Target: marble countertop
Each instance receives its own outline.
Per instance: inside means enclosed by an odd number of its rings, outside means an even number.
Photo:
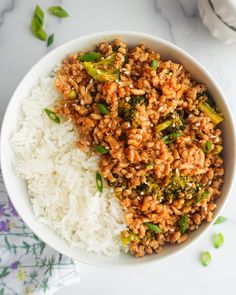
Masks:
[[[197,4],[195,0],[73,0],[55,0],[51,1],[43,0],[0,0],[0,59],[1,63],[0,94],[0,123],[1,123],[6,106],[14,90],[27,71],[43,56],[54,48],[73,38],[90,33],[107,30],[131,30],[143,32],[155,35],[170,41],[184,49],[205,66],[219,84],[224,92],[232,111],[236,116],[235,82],[236,72],[236,46],[228,46],[213,38],[201,22],[198,15]],[[203,294],[212,295],[231,294],[235,293],[236,257],[235,245],[236,241],[236,188],[235,186],[223,213],[229,221],[219,226],[213,226],[204,237],[197,241],[184,252],[168,259],[149,266],[124,269],[103,269],[85,265],[81,265],[81,282],[77,285],[71,286],[61,290],[58,294],[102,295],[135,294],[188,294],[195,295]],[[56,34],[53,46],[47,48],[44,43],[35,38],[29,29],[29,25],[35,5],[39,4],[45,10],[51,3],[63,5],[71,16],[61,20],[46,14],[45,27],[47,32]],[[212,246],[212,235],[221,230],[225,237],[225,245],[216,251]],[[207,268],[203,268],[199,262],[199,254],[207,248],[212,254],[212,262]]]

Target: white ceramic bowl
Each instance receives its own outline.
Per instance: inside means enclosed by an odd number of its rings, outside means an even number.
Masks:
[[[224,114],[225,119],[222,125],[224,137],[224,151],[225,177],[222,196],[217,203],[217,207],[214,213],[214,220],[220,212],[229,194],[234,175],[235,155],[235,140],[232,116],[228,105],[221,91],[211,76],[200,64],[184,51],[170,43],[150,35],[134,32],[116,32],[104,32],[78,38],[67,43],[54,50],[43,58],[28,72],[19,85],[13,95],[7,109],[3,122],[1,134],[1,159],[2,171],[6,187],[12,202],[18,212],[24,221],[32,230],[37,235],[46,243],[60,252],[68,256],[81,262],[103,266],[119,266],[143,264],[150,262],[156,262],[182,250],[192,243],[210,227],[211,223],[203,223],[198,230],[192,233],[186,243],[180,245],[166,246],[162,254],[147,256],[141,259],[135,258],[127,254],[122,254],[118,257],[114,258],[96,255],[77,248],[72,248],[55,233],[42,223],[38,222],[33,213],[27,192],[25,182],[15,175],[13,163],[14,156],[9,143],[9,139],[17,125],[17,121],[19,116],[21,102],[24,97],[28,96],[32,88],[42,76],[48,75],[54,66],[60,62],[66,54],[79,50],[93,48],[93,45],[105,40],[111,40],[118,36],[131,46],[143,43],[156,50],[161,54],[162,59],[171,59],[184,65],[196,80],[200,81],[206,84],[211,94]]]

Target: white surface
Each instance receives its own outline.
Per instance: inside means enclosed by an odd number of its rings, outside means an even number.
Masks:
[[[236,46],[228,46],[213,38],[202,24],[198,16],[196,8],[196,1],[192,0],[117,0],[68,0],[66,1],[52,1],[56,3],[61,3],[70,13],[70,18],[62,20],[47,16],[46,21],[48,33],[55,32],[55,47],[75,37],[94,32],[111,29],[126,29],[140,31],[153,34],[170,41],[183,48],[192,55],[206,67],[221,86],[231,106],[232,112],[236,115],[235,85],[236,69]],[[156,264],[140,268],[130,269],[111,270],[81,265],[81,283],[61,290],[57,295],[62,295],[66,294],[75,295],[146,294],[217,295],[228,294],[235,294],[236,256],[235,246],[236,242],[236,189],[234,188],[229,201],[223,213],[230,220],[221,226],[213,226],[207,235],[185,251],[172,258]],[[7,103],[16,86],[29,68],[51,48],[47,49],[44,44],[33,37],[29,30],[29,23],[35,4],[38,3],[45,8],[49,5],[47,0],[14,0],[0,0],[0,52],[1,68],[0,91],[0,114],[1,120]],[[206,249],[211,251],[212,257],[212,264],[207,268],[203,268],[198,261],[199,252]],[[218,250],[213,249],[211,241],[213,232],[223,231],[225,238],[225,244]],[[13,11],[7,12],[7,7],[11,8],[11,2],[15,3]]]

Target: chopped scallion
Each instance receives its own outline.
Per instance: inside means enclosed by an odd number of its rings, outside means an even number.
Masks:
[[[101,193],[103,192],[103,181],[100,173],[98,171],[96,174],[96,182],[98,191]]]
[[[109,150],[104,147],[100,145],[96,145],[94,148],[94,150],[101,154],[105,154],[109,152]]]
[[[51,120],[58,124],[60,123],[60,117],[54,112],[49,109],[45,108],[44,110],[45,112]]]
[[[216,249],[217,249],[221,246],[223,245],[224,241],[224,237],[222,233],[217,233],[219,234],[214,235],[213,240],[213,244]]]
[[[211,256],[209,252],[207,251],[206,251],[202,253],[200,257],[201,264],[206,267],[207,266],[208,266],[211,261]]]

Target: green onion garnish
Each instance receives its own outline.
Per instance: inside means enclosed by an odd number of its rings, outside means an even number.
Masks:
[[[100,145],[96,145],[94,148],[94,150],[101,154],[105,154],[109,152],[109,150],[104,147]]]
[[[69,15],[66,10],[59,6],[52,6],[48,8],[48,11],[55,16],[59,17],[60,18],[64,18],[69,16]]]
[[[51,120],[58,124],[60,123],[60,117],[54,112],[49,109],[45,108],[44,110],[45,112]]]
[[[219,234],[214,235],[213,240],[213,244],[216,249],[217,249],[221,246],[223,245],[224,241],[224,237],[222,233],[217,233]]]
[[[158,62],[156,60],[152,60],[150,64],[150,67],[154,69],[155,71],[158,67]]]
[[[214,225],[220,224],[226,221],[228,219],[223,216],[219,216],[214,223]]]
[[[100,193],[102,193],[103,189],[103,181],[100,173],[98,171],[96,174],[96,180],[97,188]]]
[[[49,48],[50,44],[51,46],[54,41],[54,34],[51,34],[48,38],[47,43],[47,48],[48,46]]]
[[[168,144],[174,142],[176,139],[178,137],[182,134],[178,132],[174,132],[176,133],[172,133],[168,135],[163,137],[162,139],[165,144]]]
[[[206,154],[210,152],[211,148],[211,142],[209,141],[207,141],[203,144],[202,149],[205,154]]]
[[[110,112],[109,111],[106,105],[102,103],[97,103],[98,108],[101,114],[108,115],[109,115]]]
[[[144,224],[148,227],[147,228],[155,232],[156,233],[162,233],[161,229],[155,224],[150,223],[146,223]]]
[[[210,193],[209,191],[205,191],[200,194],[199,198],[196,199],[195,203],[197,204],[204,200],[204,199],[208,198],[208,197]]]
[[[93,61],[101,58],[102,55],[100,53],[96,52],[88,52],[78,58],[80,61],[84,62],[84,61],[88,62],[89,61]]]
[[[208,266],[211,261],[211,256],[209,252],[207,251],[206,251],[202,253],[200,257],[201,264],[206,267],[207,266]]]
[[[187,215],[183,215],[180,220],[179,223],[180,231],[182,235],[185,234],[185,233],[187,229],[188,224],[188,220],[189,220]]]
[[[34,35],[39,39],[43,41],[44,41],[48,38],[47,37],[46,33],[43,28],[44,17],[44,13],[40,7],[38,6],[40,5],[36,5],[36,6],[33,17],[31,23],[31,29]]]
[[[72,90],[71,91],[69,95],[69,98],[72,99],[76,98],[77,97],[77,93],[74,89]]]

